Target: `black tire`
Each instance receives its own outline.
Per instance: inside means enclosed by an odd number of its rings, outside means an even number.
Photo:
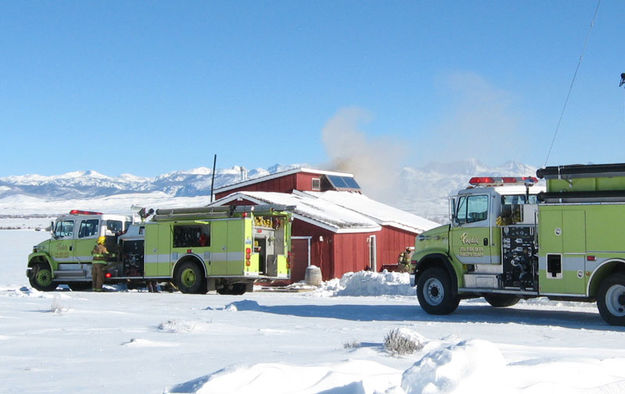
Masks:
[[[221,295],[242,295],[246,293],[247,287],[245,283],[234,283],[236,284],[227,285],[217,289],[217,293]]]
[[[518,296],[510,294],[490,294],[484,296],[485,300],[493,307],[508,307],[517,304],[520,299]]]
[[[220,287],[222,288],[217,288],[216,291],[219,295],[230,295],[232,294],[232,290],[230,288],[226,287]]]
[[[182,293],[195,294],[206,294],[206,280],[204,277],[203,272],[199,265],[191,261],[187,261],[182,263],[176,271],[175,281],[178,288]]]
[[[435,267],[426,269],[419,277],[417,284],[417,295],[420,306],[429,314],[442,315],[449,314],[456,310],[459,304],[460,298],[457,293],[456,289],[452,287],[451,279],[445,270],[441,268]]]
[[[68,287],[73,291],[82,291],[87,290],[92,288],[92,282],[71,282],[67,283]]]
[[[52,291],[56,289],[57,285],[54,281],[52,277],[52,273],[51,269],[49,265],[44,263],[36,263],[32,268],[29,277],[29,281],[32,287],[40,291]]]
[[[600,315],[608,324],[623,326],[625,325],[625,274],[613,274],[603,280],[599,288],[597,296],[597,304]]]
[[[245,283],[237,283],[233,285],[233,294],[236,295],[241,295],[245,294],[247,288]]]

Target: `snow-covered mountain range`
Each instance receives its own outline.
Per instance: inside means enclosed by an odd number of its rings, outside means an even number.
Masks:
[[[182,206],[203,205],[209,202],[212,172],[209,168],[202,167],[190,170],[177,171],[150,178],[126,174],[116,177],[104,175],[94,171],[82,171],[53,176],[27,175],[0,178],[0,215],[53,215],[75,208],[121,212],[129,210],[131,205],[154,206]],[[387,197],[379,197],[383,202],[439,222],[444,221],[447,215],[447,196],[452,191],[464,187],[471,176],[488,175],[526,176],[535,174],[536,168],[521,163],[509,162],[497,167],[489,167],[476,160],[433,164],[418,168],[404,167],[399,175],[399,189],[377,194]],[[277,164],[266,169],[260,168],[250,170],[237,166],[227,169],[217,169],[215,176],[215,188],[239,181],[244,178],[250,179],[294,168],[300,165],[283,165]],[[357,181],[360,174],[355,173]]]
[[[465,161],[433,163],[420,168],[404,167],[400,175],[401,190],[394,205],[400,208],[440,223],[444,223],[448,216],[448,194],[467,186],[470,178],[476,176],[535,176],[537,168],[526,164],[511,161],[495,167],[486,166],[478,160],[474,159]]]
[[[163,192],[172,197],[191,197],[201,195],[210,195],[212,172],[211,168],[201,167],[196,169],[179,171],[163,174],[153,178],[136,176],[131,174],[123,174],[117,177],[107,176],[92,170],[71,172],[60,175],[50,176],[33,175],[13,176],[0,178],[0,198],[17,195],[52,198],[92,198],[131,193]],[[241,180],[242,177],[253,178],[295,167],[295,165],[286,166],[277,164],[267,169],[256,169],[250,170],[237,166],[227,169],[217,169],[215,176],[215,188]]]

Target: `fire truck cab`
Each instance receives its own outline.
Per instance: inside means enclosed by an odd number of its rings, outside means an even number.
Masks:
[[[52,238],[35,246],[28,260],[27,275],[32,286],[41,291],[52,291],[61,283],[73,289],[84,289],[91,285],[92,252],[99,236],[105,236],[108,258],[104,269],[105,283],[170,282],[183,293],[205,293],[212,289],[221,294],[241,294],[252,290],[256,281],[288,280],[290,276],[292,206],[271,205],[241,206],[158,209],[150,220],[133,223],[130,217],[86,211],[74,211],[59,217],[53,227]],[[140,217],[147,218],[140,212]]]
[[[132,222],[132,217],[123,215],[105,214],[99,212],[79,210],[72,210],[67,214],[59,216],[53,224],[51,233],[52,238],[34,246],[33,251],[28,260],[27,275],[32,286],[39,290],[51,290],[57,287],[57,283],[65,283],[74,288],[84,288],[90,285],[92,256],[91,252],[100,236],[106,236],[106,246],[111,250],[115,249],[116,238],[126,230]]]
[[[427,313],[446,314],[453,312],[463,298],[484,297],[494,308],[514,305],[519,299],[543,296],[556,300],[596,301],[601,317],[610,324],[625,325],[625,164],[549,166],[537,171],[537,177],[546,179],[546,188],[536,187],[537,178],[491,177],[472,177],[469,187],[458,192],[450,198],[450,224],[427,231],[417,237],[413,259],[419,304]]]

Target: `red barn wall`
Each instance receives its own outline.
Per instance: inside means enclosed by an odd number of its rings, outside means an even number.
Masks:
[[[377,232],[372,233],[346,233],[336,234],[334,245],[334,263],[333,277],[341,278],[344,273],[361,271],[370,265],[369,256],[369,245],[368,240],[369,236],[377,234]]]
[[[217,193],[215,194],[216,199],[219,199],[240,191],[258,191],[273,192],[290,193],[297,188],[297,174],[292,174],[252,184],[246,185],[240,187]]]
[[[306,173],[300,172],[302,173],[297,173],[296,190],[303,191],[313,191],[312,186],[312,181],[314,178],[321,179],[322,176],[320,174]]]
[[[245,199],[241,199],[243,200],[234,200],[227,203],[226,205],[233,206],[252,205],[258,205],[255,203]]]
[[[292,236],[311,236],[311,264],[320,267],[323,280],[328,280],[334,278],[334,267],[335,261],[332,252],[332,248],[334,241],[335,234],[330,231],[295,218],[292,227]],[[321,235],[323,240],[319,240]]]
[[[377,236],[377,245],[378,271],[384,265],[390,265],[397,264],[399,255],[402,252],[408,247],[414,246],[417,234],[415,233],[400,229],[385,226]]]

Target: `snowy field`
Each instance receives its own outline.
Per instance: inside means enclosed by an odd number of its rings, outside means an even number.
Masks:
[[[625,393],[625,329],[608,326],[601,320],[594,304],[548,302],[542,299],[520,303],[512,308],[494,309],[481,299],[462,302],[457,312],[448,316],[429,316],[419,308],[407,274],[385,274],[359,273],[327,283],[317,291],[297,293],[255,292],[241,296],[191,295],[119,291],[103,293],[60,291],[44,293],[31,289],[24,275],[26,258],[33,245],[47,237],[48,233],[22,230],[0,231],[0,249],[4,251],[0,270],[0,392],[131,393],[195,392],[202,393],[436,393],[441,392],[476,393]],[[417,345],[414,354],[395,355],[385,349],[385,337],[394,329]]]

